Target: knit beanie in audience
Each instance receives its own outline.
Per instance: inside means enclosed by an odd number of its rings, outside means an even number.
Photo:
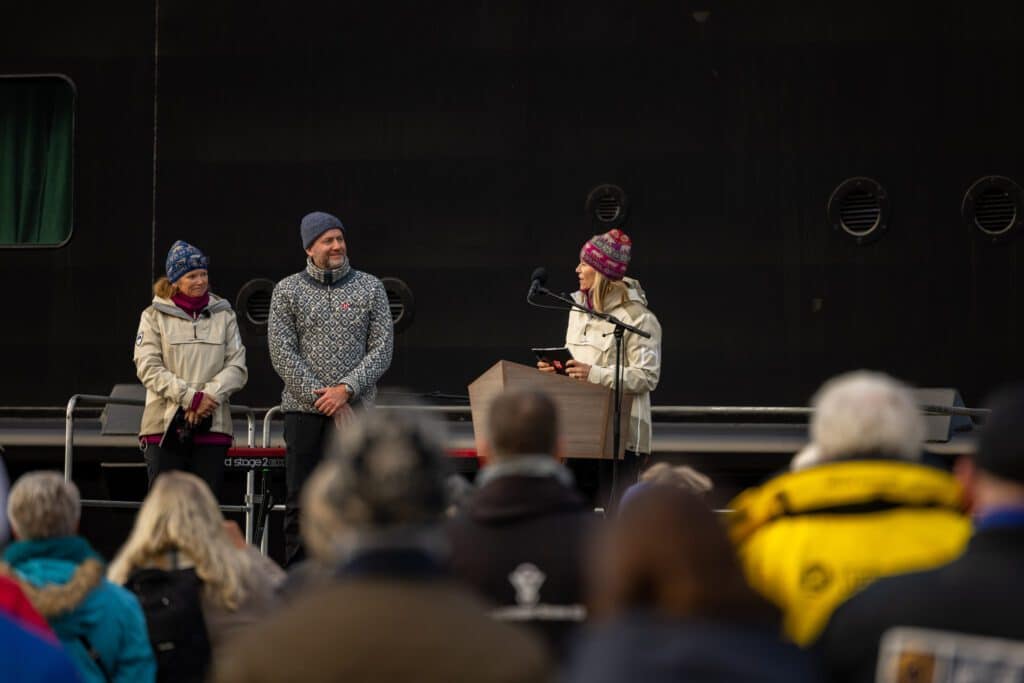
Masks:
[[[302,242],[304,249],[308,249],[318,237],[328,230],[336,228],[341,229],[344,234],[344,226],[338,218],[328,213],[318,211],[307,214],[301,219],[300,230]]]
[[[613,229],[603,234],[595,235],[583,245],[580,254],[580,260],[593,268],[606,278],[615,281],[621,280],[624,276],[631,257],[631,241],[628,235],[618,229]]]
[[[979,443],[974,459],[978,467],[1000,478],[1024,484],[1024,383],[999,391],[989,402],[988,406],[992,411],[983,426]]]
[[[208,259],[198,248],[182,240],[178,240],[172,246],[168,253],[165,264],[166,276],[171,284],[176,282],[187,273],[199,269],[208,269]]]
[[[347,426],[341,436],[338,452],[331,456],[330,466],[337,468],[325,493],[327,500],[342,524],[356,533],[382,531],[395,527],[429,526],[437,523],[443,518],[447,505],[446,477],[448,473],[443,448],[443,436],[435,425],[399,411],[378,409],[364,414]]]

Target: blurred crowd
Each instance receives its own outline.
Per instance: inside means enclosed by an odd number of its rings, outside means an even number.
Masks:
[[[301,531],[307,559],[285,571],[245,542],[201,477],[180,470],[159,473],[121,550],[107,563],[78,532],[81,504],[77,487],[55,472],[33,471],[0,488],[5,496],[0,534],[10,535],[0,563],[0,679],[7,681],[260,681],[741,682],[1022,680],[1024,592],[1016,584],[1024,559],[1024,387],[1011,387],[991,397],[974,453],[951,460],[924,451],[925,421],[909,387],[884,374],[861,371],[832,378],[814,396],[808,443],[785,470],[740,494],[722,511],[708,503],[715,482],[688,466],[657,463],[647,469],[613,506],[597,511],[585,501],[564,462],[558,408],[549,396],[530,392],[505,392],[492,403],[478,452],[484,465],[472,483],[448,470],[442,426],[413,411],[368,410],[345,424],[302,490]]]

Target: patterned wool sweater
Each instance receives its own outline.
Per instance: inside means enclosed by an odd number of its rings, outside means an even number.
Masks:
[[[347,261],[341,268],[326,272],[307,261],[307,269],[279,281],[273,291],[269,320],[269,349],[273,367],[284,382],[282,411],[317,413],[313,405],[318,397],[312,392],[316,389],[345,383],[354,390],[353,401],[371,405],[376,393],[376,383],[390,365],[393,349],[393,324],[384,287],[377,277],[351,268]]]

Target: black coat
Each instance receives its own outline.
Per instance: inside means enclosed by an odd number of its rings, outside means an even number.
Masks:
[[[699,619],[674,619],[643,611],[623,615],[610,622],[586,629],[574,647],[565,679],[566,683],[665,683],[686,682],[717,683],[816,683],[820,680],[810,657],[795,646],[781,639],[778,629],[767,625],[737,624]]]
[[[583,600],[582,560],[588,535],[594,523],[594,514],[586,508],[579,494],[552,476],[516,476],[497,477],[477,490],[464,508],[447,526],[451,549],[451,569],[456,576],[472,586],[510,619],[531,623],[550,644],[555,655],[561,657],[565,650],[565,639],[578,623]],[[541,572],[534,577],[540,588],[533,595],[514,585],[514,575],[529,564]]]
[[[1011,639],[1024,640],[1024,591],[1020,590],[1021,570],[1024,565],[1024,526],[991,529],[978,532],[970,541],[964,554],[955,561],[934,570],[891,577],[874,582],[839,608],[815,646],[832,682],[874,682],[880,639],[886,630],[895,626],[916,627]]]

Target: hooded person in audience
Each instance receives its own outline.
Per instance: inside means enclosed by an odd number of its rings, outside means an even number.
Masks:
[[[102,561],[85,539],[77,535],[81,506],[78,488],[56,472],[38,471],[23,475],[12,488],[8,502],[8,515],[16,540],[5,549],[0,572],[17,581],[38,611],[47,619],[86,683],[143,683],[154,680],[155,665],[144,616],[137,600],[129,591],[104,579]]]
[[[596,518],[575,489],[571,472],[559,462],[562,446],[558,433],[557,407],[549,396],[535,392],[507,392],[494,399],[488,414],[486,436],[478,446],[486,464],[477,477],[477,489],[461,511],[447,525],[453,572],[498,607],[493,614],[500,619],[528,623],[546,639],[554,653],[562,656],[568,636],[583,619],[586,612],[582,604],[582,557],[586,540]]]
[[[808,656],[780,637],[779,610],[747,585],[734,549],[713,512],[696,494],[672,485],[653,484],[637,492],[628,505],[623,505],[590,559],[592,626],[586,628],[571,659],[567,683],[605,683],[691,681],[710,683],[808,683],[818,680],[810,665]]]
[[[529,634],[490,619],[481,603],[444,573],[445,540],[442,528],[446,505],[443,439],[430,426],[402,413],[378,409],[355,420],[341,436],[340,453],[328,454],[309,481],[318,493],[318,504],[332,511],[324,525],[313,524],[324,536],[306,537],[314,554],[335,559],[331,581],[309,587],[279,612],[232,643],[215,660],[215,682],[304,681],[433,681],[521,682],[549,680],[551,672],[542,647]]]
[[[0,575],[0,612],[6,615],[22,626],[27,626],[45,638],[56,639],[48,623],[30,602],[24,592],[16,581],[9,577]],[[0,457],[0,548],[7,543],[8,529],[6,506],[8,487],[8,481],[6,471],[2,457]]]
[[[833,681],[874,682],[880,640],[888,628],[905,626],[1024,641],[1024,591],[1020,590],[1021,570],[1024,565],[1024,384],[999,393],[991,403],[992,413],[985,423],[976,455],[960,457],[955,468],[957,478],[963,483],[974,520],[974,532],[964,553],[950,564],[928,571],[890,577],[875,582],[838,609],[817,645]]]
[[[861,371],[838,376],[824,385],[813,400],[815,410],[810,427],[813,447],[802,451],[800,467],[739,495],[731,504],[730,533],[738,547],[750,583],[783,609],[786,633],[800,645],[809,645],[820,634],[834,609],[859,588],[878,577],[933,567],[947,562],[960,553],[970,533],[970,522],[963,512],[962,491],[950,473],[921,463],[925,422],[909,388],[884,374]]]

